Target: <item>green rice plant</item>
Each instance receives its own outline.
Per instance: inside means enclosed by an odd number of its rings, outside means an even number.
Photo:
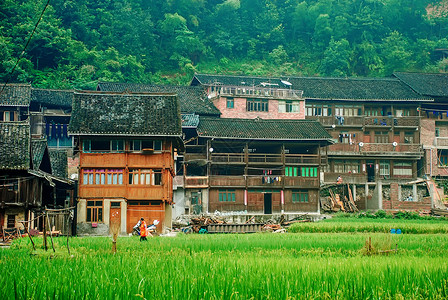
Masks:
[[[442,234],[396,235],[377,233],[353,233],[319,234],[302,233],[296,234],[183,235],[173,238],[156,237],[142,243],[133,237],[119,237],[117,243],[117,254],[112,253],[112,240],[108,238],[70,238],[72,256],[68,254],[64,239],[55,239],[56,254],[42,249],[42,239],[35,239],[39,249],[33,251],[28,239],[17,239],[10,249],[0,249],[0,299],[81,299],[247,299],[377,299],[381,298],[432,299],[448,298],[446,253],[448,249],[448,236]],[[368,236],[372,238],[372,244],[388,247],[398,244],[399,250],[397,254],[389,256],[363,256],[361,251]]]
[[[391,231],[391,229],[400,229],[402,233],[413,234],[425,234],[448,233],[448,222],[435,221],[431,220],[413,220],[391,219],[360,219],[338,218],[328,219],[317,222],[307,223],[295,223],[290,226],[289,231],[294,233],[301,232],[319,233],[354,232],[377,232],[386,233]]]

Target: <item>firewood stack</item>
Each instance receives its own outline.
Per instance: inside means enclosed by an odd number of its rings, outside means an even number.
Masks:
[[[359,210],[356,205],[354,201],[352,192],[349,185],[347,183],[347,191],[348,197],[345,195],[335,194],[331,188],[329,188],[329,195],[326,200],[321,202],[322,209],[325,211],[334,212],[340,211],[349,212],[358,212]]]

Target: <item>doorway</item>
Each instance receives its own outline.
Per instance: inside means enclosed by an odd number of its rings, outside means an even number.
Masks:
[[[368,180],[368,182],[374,182],[375,180],[375,165],[373,161],[367,161],[366,164],[366,168]]]
[[[270,193],[264,193],[264,214],[272,214],[272,194]]]

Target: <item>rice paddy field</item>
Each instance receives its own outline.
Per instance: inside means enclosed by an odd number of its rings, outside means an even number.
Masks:
[[[399,235],[382,231],[359,229],[366,227],[389,223],[382,220],[358,221],[351,220],[351,226],[347,226],[346,221],[330,220],[325,222],[296,224],[288,234],[261,233],[257,234],[196,234],[152,238],[140,243],[138,237],[120,237],[117,243],[117,253],[113,255],[111,237],[88,237],[70,238],[70,256],[66,247],[66,238],[55,238],[56,253],[50,248],[46,253],[42,248],[42,239],[36,239],[37,251],[33,250],[29,239],[23,238],[15,241],[10,248],[0,249],[0,299],[448,299],[448,236],[443,230],[448,222],[421,221],[419,225],[430,224],[430,228],[417,226],[413,221],[400,223],[404,233]],[[355,226],[358,230],[335,230],[334,226],[341,229]],[[329,226],[334,228],[317,230],[315,226]],[[415,233],[407,233],[407,228],[417,228]],[[365,245],[370,238],[371,247]]]

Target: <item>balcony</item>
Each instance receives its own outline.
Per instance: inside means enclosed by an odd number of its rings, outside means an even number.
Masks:
[[[221,87],[219,94],[222,96],[241,97],[246,98],[250,97],[263,98],[286,99],[295,100],[299,100],[303,99],[303,91],[299,90],[282,89],[273,87],[269,88],[265,87],[252,87],[230,86]]]
[[[206,176],[188,176],[184,177],[184,187],[187,188],[207,188],[208,186],[208,177]]]
[[[241,175],[242,176],[225,176],[213,175],[215,176],[210,176],[210,186],[216,187],[220,186],[225,187],[245,187],[246,183],[246,181],[245,176]]]
[[[268,176],[254,175],[226,176],[214,175],[210,177],[209,183],[211,187],[246,187],[250,188],[251,187],[276,187],[280,188],[284,187],[319,188],[319,179],[316,177],[296,177],[276,176],[272,175]]]
[[[385,143],[362,143],[362,147],[358,144],[339,144],[329,145],[327,153],[329,155],[361,155],[366,156],[374,154],[374,155],[378,155],[382,154],[386,155],[409,156],[419,156],[423,155],[423,150],[421,144],[409,144],[405,143],[401,144]]]
[[[396,144],[396,146],[392,143],[363,143],[363,147],[359,147],[361,154],[369,155],[370,154],[381,154],[379,153],[391,155],[392,154],[402,156],[406,156],[411,155],[409,156],[419,155],[417,156],[423,155],[423,150],[421,144]]]
[[[448,149],[448,137],[436,137],[434,140],[434,144],[437,148],[442,149]]]
[[[375,117],[363,116],[346,116],[342,117],[334,116],[307,116],[306,119],[316,120],[320,122],[323,126],[327,126],[327,127],[335,125],[336,126],[356,126],[379,127],[377,128],[386,127],[418,127],[420,123],[420,117],[416,116],[405,117],[373,116]]]
[[[319,155],[295,154],[254,154],[252,153],[247,155],[247,164],[260,164],[275,165],[288,164],[301,164],[318,165],[320,164]],[[219,163],[226,164],[230,163],[239,164],[246,164],[245,153],[218,153],[216,154],[212,154],[210,158],[212,163]]]
[[[366,126],[379,127],[383,126],[388,127],[410,127],[415,128],[413,127],[418,127],[420,123],[420,117],[415,116],[411,117],[397,117],[389,116],[385,117],[385,116],[378,116],[373,117],[365,117],[364,121],[364,125]]]
[[[365,173],[335,173],[328,172],[324,173],[324,182],[327,183],[336,183],[339,176],[341,176],[344,184],[349,183],[360,183],[367,182],[367,174]]]

